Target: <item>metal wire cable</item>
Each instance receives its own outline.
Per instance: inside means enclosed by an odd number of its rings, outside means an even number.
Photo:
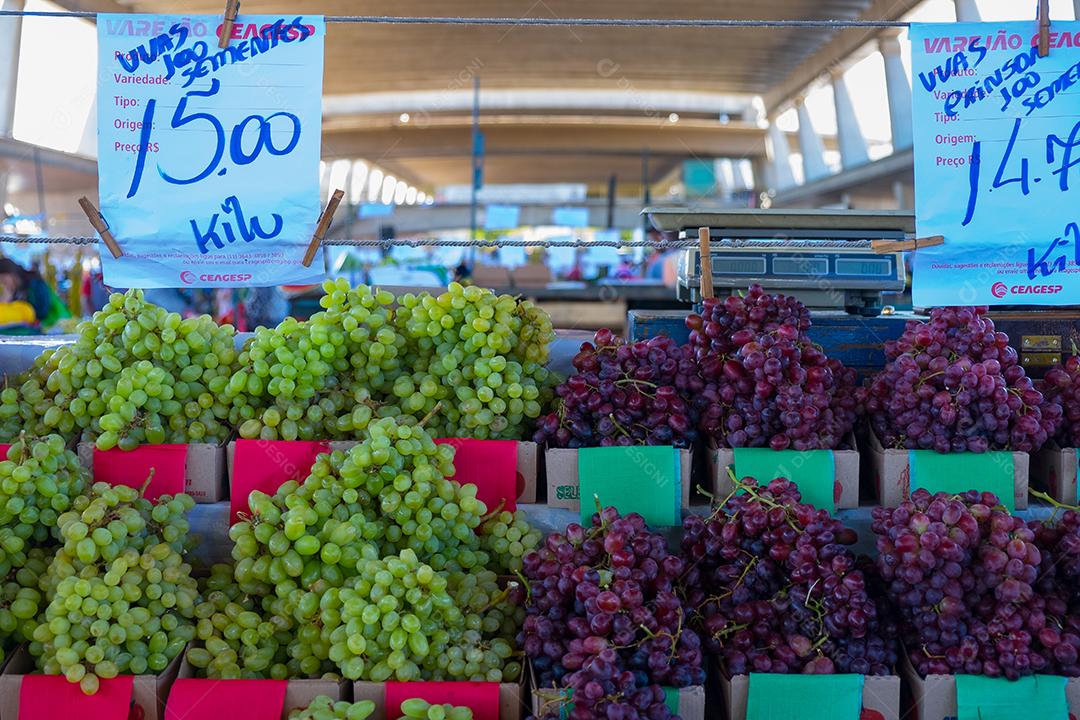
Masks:
[[[420,247],[536,247],[553,248],[557,247],[578,248],[603,247],[650,247],[660,249],[675,249],[698,246],[698,240],[644,241],[597,240],[593,241],[577,240],[538,240],[498,239],[490,241],[480,241],[437,239],[399,239],[379,240],[336,238],[326,238],[321,244],[325,246],[339,246],[385,248],[397,246]],[[99,238],[82,236],[61,236],[55,237],[0,234],[0,242],[55,245],[94,245],[100,243]]]
[[[779,27],[835,29],[854,28],[885,28],[910,26],[909,22],[894,20],[847,20],[825,19],[789,20],[685,19],[641,18],[575,18],[451,17],[429,16],[406,17],[400,16],[359,15],[355,16],[325,16],[325,22],[345,24],[407,25],[520,26],[554,27],[573,26],[612,27],[691,28],[735,28],[752,27],[775,28]],[[99,13],[83,11],[46,11],[0,10],[0,16],[95,19]]]

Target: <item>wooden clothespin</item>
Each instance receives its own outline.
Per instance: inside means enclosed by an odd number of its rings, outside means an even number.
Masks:
[[[702,298],[710,298],[714,297],[710,242],[710,231],[708,227],[701,227],[699,230],[699,241],[700,259],[699,263],[700,271],[700,289]]]
[[[240,0],[227,0],[225,8],[223,22],[219,39],[219,48],[223,49],[229,46],[234,25],[239,13],[240,5]]]
[[[334,215],[344,195],[343,190],[338,189],[334,191],[328,202],[326,207],[320,217],[316,228],[303,259],[303,267],[310,267],[313,260],[332,221]]]
[[[889,254],[904,251],[915,251],[923,248],[943,245],[946,241],[942,235],[936,235],[928,237],[909,240],[896,241],[890,240],[876,240],[871,243],[874,254]]]
[[[1038,9],[1038,25],[1039,29],[1038,48],[1038,53],[1039,57],[1047,57],[1049,53],[1049,33],[1051,24],[1049,14],[1049,0],[1039,0]]]
[[[120,258],[123,253],[116,241],[110,230],[107,222],[98,210],[85,195],[78,200],[80,206],[91,224],[98,233],[114,258]]]

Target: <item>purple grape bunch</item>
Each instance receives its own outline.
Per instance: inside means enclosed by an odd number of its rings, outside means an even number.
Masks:
[[[802,503],[797,486],[785,479],[775,479],[763,486],[750,477],[741,482],[745,492],[730,498],[707,517],[694,515],[685,518],[681,553],[687,566],[685,581],[686,600],[708,650],[718,654],[730,676],[752,672],[822,674],[847,673],[890,675],[897,656],[895,622],[887,604],[875,592],[873,566],[858,560],[848,547],[857,536],[826,512]]]
[[[696,419],[693,409],[685,399],[702,389],[690,349],[664,336],[627,344],[607,329],[596,332],[593,343],[585,342],[572,362],[576,372],[556,388],[558,410],[538,420],[533,440],[551,447],[568,448],[641,445],[672,445],[685,448],[693,444],[697,436]]]
[[[1004,332],[997,332],[985,306],[934,308],[927,323],[909,321],[900,339],[885,343],[887,365],[869,384],[866,406],[873,429],[885,447],[934,450],[941,453],[1010,450],[1029,452],[1038,450],[1055,431],[1062,417],[1061,405],[1046,399],[1026,374]]]
[[[835,449],[842,446],[862,410],[863,395],[855,371],[828,357],[805,334],[811,325],[809,310],[794,297],[767,294],[760,285],[752,285],[744,297],[712,298],[704,300],[702,313],[689,315],[686,322],[704,386],[693,398],[702,433],[721,447],[770,447],[776,450]]]
[[[1048,399],[1061,405],[1063,418],[1055,438],[1061,447],[1080,448],[1080,357],[1075,355],[1068,358],[1063,366],[1056,366],[1048,370],[1044,378],[1043,391]]]
[[[549,535],[542,547],[524,558],[524,574],[531,591],[519,643],[532,662],[540,688],[570,689],[574,704],[569,719],[666,720],[673,717],[664,702],[663,686],[685,687],[704,683],[702,646],[697,634],[690,628],[677,588],[684,569],[681,558],[668,552],[664,537],[650,531],[639,514],[620,515],[610,506],[593,515],[590,528],[571,523],[564,533]]]
[[[873,530],[878,536],[878,568],[900,613],[904,641],[915,669],[922,675],[965,673],[1013,679],[1036,673],[1080,676],[1080,616],[1076,616],[1077,573],[1080,569],[1080,516],[1070,512],[1057,524],[1027,523],[1009,514],[992,493],[970,491],[961,495],[932,494],[921,488],[897,508],[874,508]]]

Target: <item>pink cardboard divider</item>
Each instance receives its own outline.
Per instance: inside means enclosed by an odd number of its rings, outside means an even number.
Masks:
[[[107,680],[101,680],[98,692],[91,696],[84,695],[77,683],[72,683],[62,676],[26,675],[22,680],[19,695],[19,720],[69,719],[88,720],[128,720],[131,710],[133,687],[133,676],[120,676]]]
[[[500,694],[500,684],[492,682],[455,682],[387,682],[385,688],[386,718],[396,718],[402,715],[400,708],[403,701],[413,698],[419,698],[434,704],[448,703],[457,706],[464,706],[472,709],[474,720],[499,720]]]
[[[165,720],[222,720],[234,717],[249,720],[278,720],[282,715],[288,682],[283,680],[213,680],[183,678],[176,680],[170,692],[165,713]]]
[[[152,501],[164,494],[175,495],[185,492],[187,445],[181,444],[143,445],[130,452],[116,448],[105,451],[94,449],[93,462],[93,478],[95,482],[105,482],[111,485],[122,485],[138,489],[144,484],[152,468],[154,475],[144,497]]]
[[[437,438],[435,443],[452,445],[456,449],[454,462],[455,474],[452,479],[462,484],[471,483],[477,485],[477,496],[491,512],[502,503],[505,510],[512,512],[516,509],[517,489],[517,440],[484,440],[464,438]]]
[[[237,523],[239,513],[249,512],[248,499],[252,491],[258,490],[271,496],[283,484],[291,480],[300,480],[306,477],[319,454],[329,452],[329,443],[317,441],[288,441],[236,440],[233,460],[230,494],[230,524]]]

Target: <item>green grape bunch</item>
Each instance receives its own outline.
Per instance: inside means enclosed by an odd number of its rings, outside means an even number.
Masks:
[[[288,716],[289,720],[366,720],[375,712],[375,703],[369,700],[364,700],[355,702],[335,701],[326,696],[318,696],[305,708],[292,710]]]
[[[104,308],[76,327],[76,342],[42,353],[27,372],[18,377],[0,393],[0,439],[14,440],[24,431],[41,436],[57,434],[66,440],[94,442],[101,451],[117,447],[130,451],[140,444],[222,442],[230,435],[229,408],[221,399],[237,359],[232,325],[219,326],[208,316],[185,318],[145,301],[142,290],[113,294]]]
[[[424,415],[442,400],[447,410],[434,419],[430,429],[438,437],[470,437],[482,439],[516,439],[522,437],[526,426],[536,419],[551,400],[556,378],[545,366],[548,359],[548,347],[555,337],[549,316],[530,302],[476,287],[451,283],[446,291],[437,295],[426,293],[402,295],[394,321],[409,342],[412,373],[399,376],[391,388],[403,412]]]
[[[498,510],[485,517],[478,530],[482,546],[493,559],[497,571],[502,574],[512,575],[521,574],[524,556],[539,547],[543,539],[543,533],[530,525],[524,513],[519,510],[513,512]]]
[[[402,702],[400,707],[401,717],[397,720],[473,720],[473,714],[472,709],[464,706],[455,706],[451,704],[433,704],[419,698],[412,698]]]
[[[20,567],[12,568],[0,582],[0,662],[9,648],[18,643],[28,642],[32,636],[45,594],[43,588],[45,578],[52,560],[52,552],[35,546],[25,554]]]
[[[75,498],[70,509],[57,519],[62,541],[40,584],[46,604],[31,634],[29,651],[44,674],[63,675],[87,694],[97,693],[100,680],[123,674],[161,673],[195,635],[194,614],[199,595],[198,587],[184,558],[188,524],[185,516],[195,504],[188,495],[160,496],[153,504],[133,488],[96,483],[86,494]]]
[[[80,495],[86,488],[88,475],[75,454],[66,448],[63,438],[57,435],[36,439],[21,434],[7,451],[6,458],[0,462],[0,577],[24,566],[27,552],[34,547],[46,547],[60,540],[58,517],[70,508],[73,497]]]
[[[473,486],[452,481],[454,447],[435,443],[425,427],[410,418],[371,418],[359,442],[348,451],[320,455],[305,480],[285,483],[272,495],[254,491],[248,499],[250,513],[230,529],[233,565],[216,568],[204,587],[204,600],[196,608],[196,635],[203,646],[189,650],[188,659],[201,675],[211,678],[266,678],[336,676],[354,680],[517,679],[522,669],[513,643],[524,617],[522,600],[499,586],[497,575],[488,568],[512,565],[512,555],[494,559],[478,529],[487,510]]]
[[[361,285],[352,289],[344,279],[324,281],[324,296],[319,300],[323,309],[304,322],[288,317],[274,329],[260,328],[240,352],[238,366],[225,388],[224,399],[231,404],[229,417],[243,439],[322,440],[350,438],[363,431],[378,404],[371,396],[370,388],[379,388],[398,372],[404,341],[391,326],[393,294]]]

